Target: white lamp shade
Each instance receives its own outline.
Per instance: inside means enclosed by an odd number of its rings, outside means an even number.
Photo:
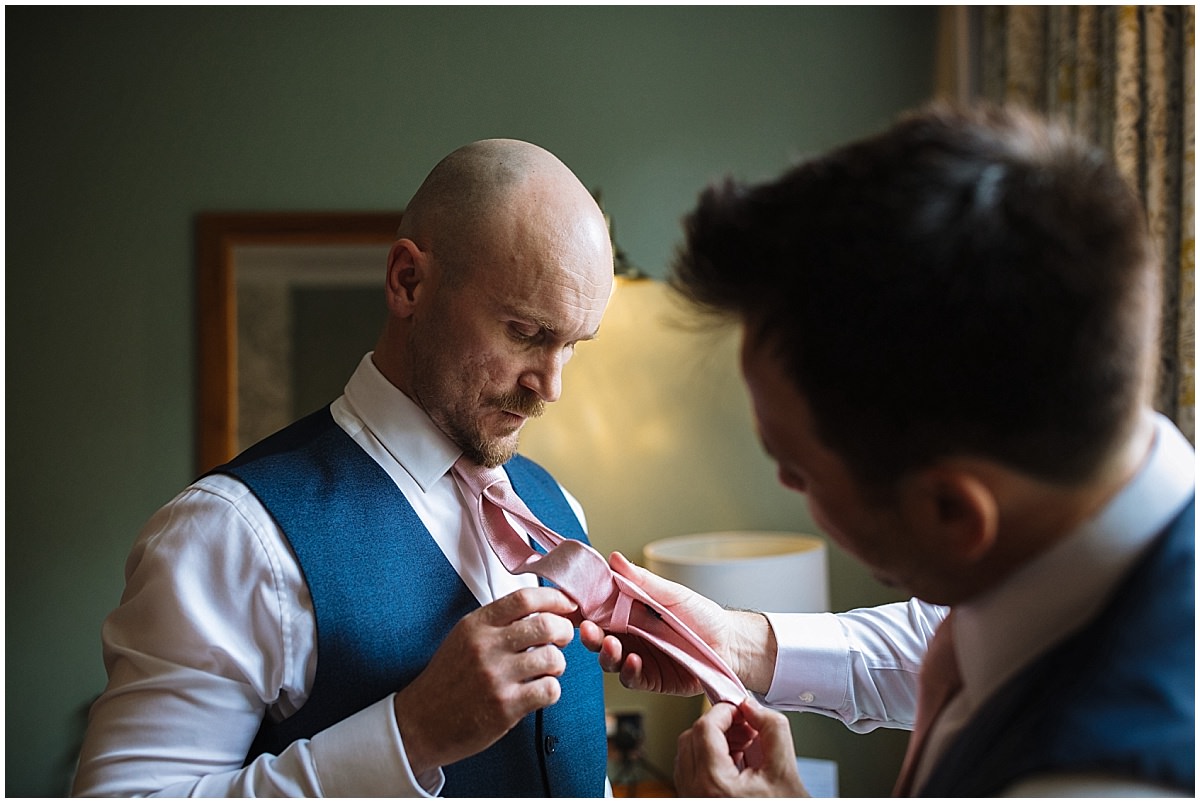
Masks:
[[[657,574],[686,586],[725,606],[771,612],[823,612],[829,609],[828,578],[828,553],[825,541],[812,535],[770,532],[732,531],[688,535],[658,540],[646,545],[644,551],[646,567]]]

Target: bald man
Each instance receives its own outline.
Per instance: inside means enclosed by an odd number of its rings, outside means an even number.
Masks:
[[[517,491],[545,522],[566,536],[586,540],[580,506],[544,470],[516,454],[520,429],[560,396],[562,368],[577,344],[595,336],[611,290],[612,258],[604,217],[578,179],[553,154],[524,142],[490,139],[463,147],[439,162],[410,202],[388,260],[385,293],[389,315],[374,351],[365,355],[341,396],[326,408],[293,424],[191,485],[152,518],[132,548],[121,605],[106,620],[102,638],[109,684],[92,711],[75,785],[75,794],[201,796],[603,796],[606,749],[600,668],[575,636],[572,601],[528,575],[509,575],[486,544],[449,469],[463,455],[484,466],[505,466]]]

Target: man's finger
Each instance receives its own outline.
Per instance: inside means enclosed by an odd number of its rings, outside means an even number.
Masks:
[[[517,651],[546,644],[552,644],[562,648],[574,638],[574,629],[570,621],[556,614],[537,612],[513,623],[506,628],[509,646]]]
[[[565,617],[579,608],[572,600],[559,590],[547,587],[519,589],[493,602],[483,608],[488,622],[495,625],[502,626],[515,622],[538,612],[546,612]]]

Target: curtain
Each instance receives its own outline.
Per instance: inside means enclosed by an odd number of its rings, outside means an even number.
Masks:
[[[1194,123],[1194,6],[1006,6],[973,8],[966,27],[959,10],[960,45],[975,54],[973,75],[965,77],[970,86],[959,91],[999,103],[1020,103],[1066,123],[1107,151],[1141,196],[1164,269],[1163,337],[1156,404],[1195,443]]]

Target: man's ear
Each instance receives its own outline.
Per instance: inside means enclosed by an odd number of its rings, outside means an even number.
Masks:
[[[903,508],[914,528],[936,540],[936,544],[958,563],[973,563],[983,557],[995,544],[999,523],[999,508],[997,498],[987,483],[974,473],[959,468],[935,467],[920,470],[903,485]]]
[[[411,239],[398,239],[392,246],[389,252],[385,291],[388,308],[392,315],[398,317],[410,317],[422,292],[422,286],[429,278],[429,265],[428,256]]]

